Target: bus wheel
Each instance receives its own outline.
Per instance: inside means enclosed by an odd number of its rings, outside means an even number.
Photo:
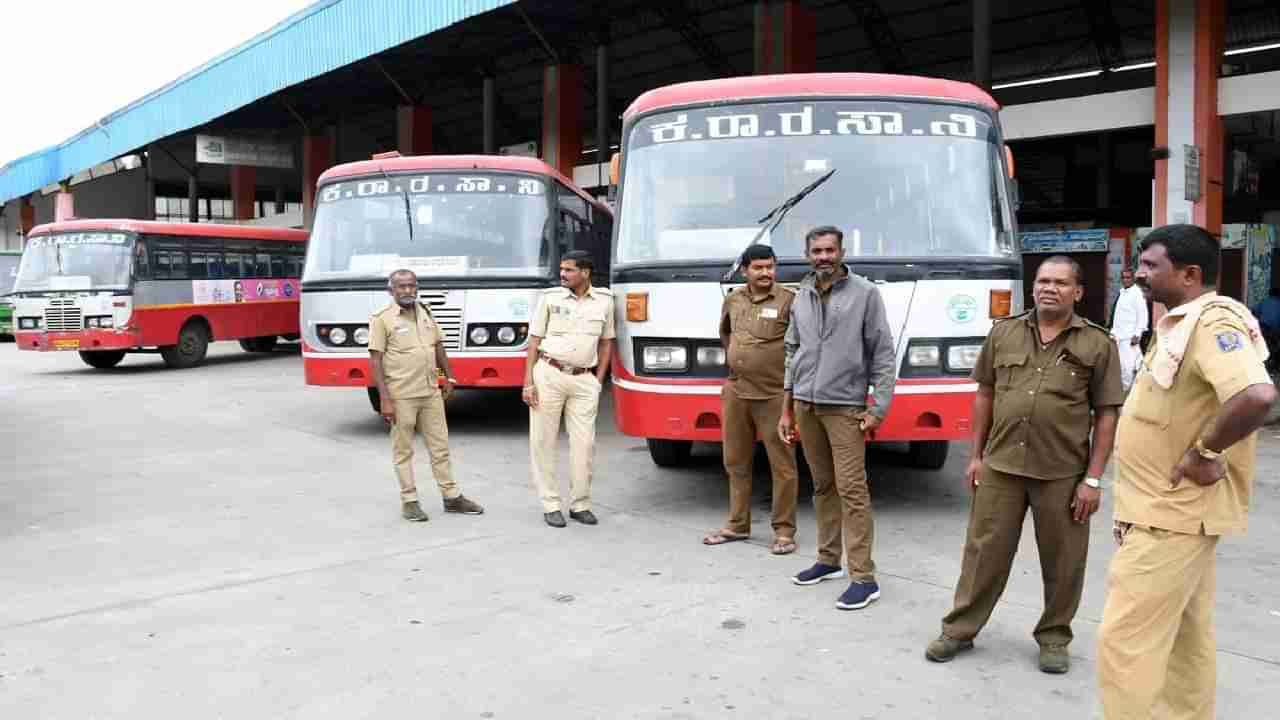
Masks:
[[[240,346],[247,352],[266,353],[272,352],[278,341],[278,336],[263,336],[258,337],[243,339],[239,341]]]
[[[377,387],[371,386],[367,388],[368,397],[373,410],[375,414],[381,415],[381,406],[380,395]]]
[[[79,355],[84,363],[94,368],[101,369],[106,369],[114,367],[120,363],[126,355],[126,351],[80,351]]]
[[[652,461],[660,467],[678,467],[686,465],[691,455],[692,441],[669,440],[648,438],[646,442]]]
[[[909,443],[909,461],[912,466],[919,468],[933,470],[941,469],[944,465],[948,454],[949,446],[949,441],[914,441]]]
[[[172,368],[181,369],[193,367],[201,363],[206,357],[209,341],[207,333],[203,325],[198,322],[188,322],[180,331],[177,345],[161,347],[160,352],[165,364]]]

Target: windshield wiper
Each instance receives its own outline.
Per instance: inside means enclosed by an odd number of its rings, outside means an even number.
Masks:
[[[402,188],[401,192],[403,200],[404,210],[409,233],[409,238],[410,242],[414,242],[414,236],[412,216],[409,198],[407,192]],[[391,179],[383,167],[379,166],[378,169],[382,176],[388,183],[389,189],[392,183]]]
[[[762,226],[748,246],[756,244],[767,232],[771,234],[785,217],[787,213],[815,189],[824,183],[835,173],[836,169],[832,169],[776,207],[758,221]],[[729,281],[737,273],[741,266],[741,253],[739,253],[731,268],[723,277],[723,281]]]

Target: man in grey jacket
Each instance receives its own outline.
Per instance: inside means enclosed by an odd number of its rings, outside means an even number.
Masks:
[[[791,322],[785,337],[786,360],[783,408],[777,432],[791,445],[798,435],[813,477],[818,531],[818,562],[792,579],[799,586],[847,577],[841,562],[842,550],[852,583],[836,602],[839,609],[862,609],[880,597],[872,554],[874,530],[865,470],[865,434],[874,430],[887,414],[895,382],[895,352],[882,298],[877,288],[844,265],[843,233],[836,227],[823,225],[806,234],[806,254],[814,270],[802,282],[792,306]],[[874,387],[874,405],[867,408],[868,387]]]

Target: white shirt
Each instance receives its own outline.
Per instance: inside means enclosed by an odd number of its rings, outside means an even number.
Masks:
[[[1111,331],[1113,337],[1120,340],[1129,340],[1140,337],[1147,330],[1149,321],[1146,301],[1140,288],[1135,284],[1123,290],[1117,298]]]

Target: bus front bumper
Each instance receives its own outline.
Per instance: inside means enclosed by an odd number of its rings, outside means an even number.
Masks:
[[[128,331],[105,329],[87,329],[71,332],[17,331],[15,335],[16,344],[20,350],[45,352],[56,351],[93,351],[128,350],[139,347],[141,343],[141,335]]]
[[[616,427],[625,435],[644,438],[714,442],[721,442],[722,413],[719,382],[698,381],[677,383],[632,377],[624,371],[613,378],[613,395]],[[970,413],[977,386],[967,380],[933,379],[922,381],[913,379],[899,382],[887,417],[875,433],[873,440],[882,442],[964,440],[970,437]]]
[[[503,354],[463,353],[449,352],[449,362],[451,371],[458,387],[484,388],[519,388],[523,385],[526,358],[524,352]],[[307,385],[326,386],[368,387],[374,384],[370,371],[370,362],[367,354],[314,352],[309,346],[303,345],[305,381]]]

